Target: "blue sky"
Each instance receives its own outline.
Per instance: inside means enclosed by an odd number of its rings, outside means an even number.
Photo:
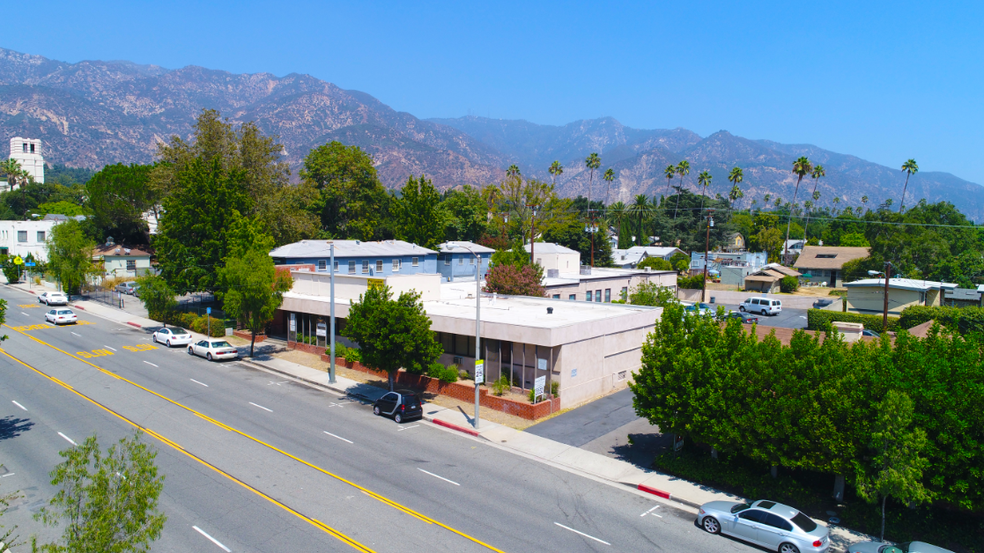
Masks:
[[[421,117],[455,117],[470,114],[553,124],[609,115],[634,128],[688,128],[704,136],[722,129],[744,137],[814,145],[896,167],[911,156],[923,171],[945,171],[984,185],[984,33],[984,2],[698,2],[427,2],[208,2],[170,1],[88,2],[45,0],[34,17],[17,17],[22,24],[5,24],[0,46],[65,61],[122,59],[174,68],[193,64],[232,72],[307,73],[345,88],[365,91],[396,109]]]

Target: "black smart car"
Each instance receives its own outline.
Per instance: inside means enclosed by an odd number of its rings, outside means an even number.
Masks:
[[[381,415],[392,416],[395,422],[401,423],[405,420],[417,419],[422,418],[422,407],[421,402],[418,396],[412,392],[406,391],[399,392],[389,392],[374,402],[373,407],[373,412],[376,416]]]

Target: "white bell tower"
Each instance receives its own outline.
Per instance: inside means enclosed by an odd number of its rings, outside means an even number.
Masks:
[[[19,137],[15,137],[10,139],[10,158],[15,160],[20,164],[21,168],[26,171],[31,175],[35,182],[44,183],[44,170],[45,166],[42,151],[42,141],[39,139],[32,139]]]

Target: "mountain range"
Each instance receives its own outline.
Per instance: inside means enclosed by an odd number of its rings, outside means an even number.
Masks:
[[[656,196],[668,193],[668,185],[681,185],[679,175],[668,183],[663,169],[686,158],[691,172],[681,183],[697,193],[697,173],[706,170],[714,177],[707,193],[726,195],[731,188],[726,176],[734,165],[744,169],[742,206],[763,202],[765,194],[791,201],[797,181],[791,172],[792,160],[804,155],[825,167],[826,177],[819,180],[820,205],[859,206],[866,195],[872,208],[891,198],[897,207],[905,175],[898,170],[810,145],[795,145],[737,137],[724,130],[704,137],[686,129],[648,130],[630,128],[611,118],[583,120],[560,126],[468,116],[454,119],[422,119],[395,110],[366,93],[344,89],[307,75],[236,74],[193,66],[174,70],[122,61],[62,62],[0,48],[0,139],[22,136],[43,139],[46,162],[95,169],[111,163],[147,163],[153,161],[158,144],[173,135],[187,138],[201,109],[217,109],[234,124],[253,120],[266,133],[279,136],[284,155],[296,172],[309,150],[332,140],[359,146],[372,155],[384,185],[397,188],[412,174],[426,174],[439,188],[499,181],[509,165],[516,164],[525,175],[551,181],[547,168],[557,159],[565,170],[555,181],[560,194],[631,203],[636,195]],[[920,199],[951,202],[972,219],[984,222],[984,187],[943,172],[920,172],[911,177],[905,203],[912,206]],[[602,167],[592,175],[583,164],[589,152],[599,152]],[[809,199],[814,182],[804,179],[797,200]],[[612,168],[616,178],[610,185],[601,178],[606,168]],[[900,156],[899,167],[906,158],[919,156],[908,152]]]

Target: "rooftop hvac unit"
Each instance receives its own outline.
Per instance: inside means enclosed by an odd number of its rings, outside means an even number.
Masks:
[[[558,278],[559,276],[559,269],[548,269],[547,272],[547,277],[550,278]]]

